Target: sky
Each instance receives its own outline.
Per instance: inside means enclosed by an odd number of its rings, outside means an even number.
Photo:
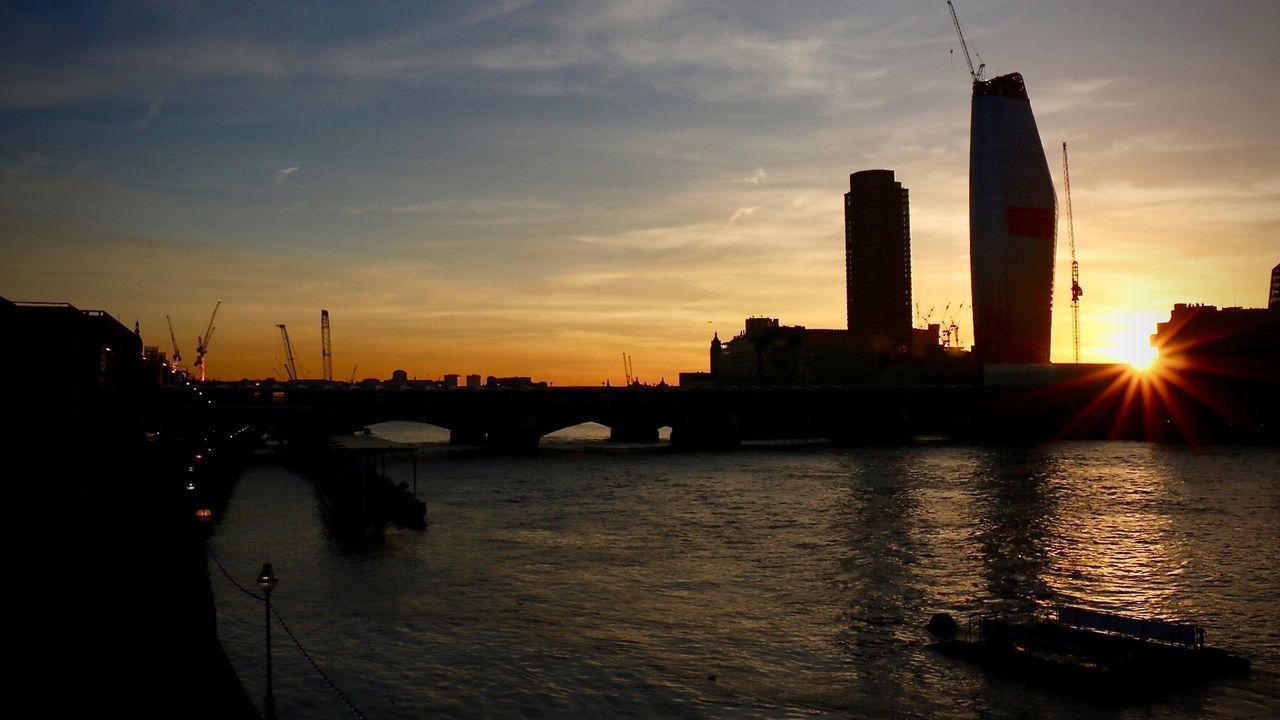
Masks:
[[[619,384],[626,352],[642,382],[675,381],[679,372],[706,370],[710,336],[732,337],[752,315],[813,328],[844,328],[843,198],[851,171],[891,168],[911,194],[913,300],[935,321],[955,315],[962,343],[970,344],[967,190],[970,77],[943,1],[787,2],[641,0],[306,3],[167,2],[1,3],[0,24],[0,295],[12,300],[68,302],[141,324],[145,342],[169,349],[167,315],[186,359],[221,299],[206,365],[216,378],[279,376],[285,363],[277,324],[286,323],[304,375],[320,375],[319,310],[331,312],[335,376],[437,378],[446,373],[531,376],[560,385]],[[968,41],[992,75],[1022,72],[1063,208],[1061,142],[1067,141],[1081,286],[1082,361],[1126,360],[1141,350],[1175,301],[1265,307],[1269,270],[1280,261],[1280,2],[961,0],[956,6]],[[1070,260],[1064,223],[1059,231],[1052,359],[1071,361]]]

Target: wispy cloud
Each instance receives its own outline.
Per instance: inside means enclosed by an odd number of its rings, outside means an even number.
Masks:
[[[277,171],[275,178],[275,185],[278,186],[283,185],[288,180],[291,175],[299,170],[301,166],[290,166]]]
[[[143,116],[133,124],[132,129],[136,132],[140,132],[150,126],[160,113],[164,105],[165,101],[165,97],[159,97],[149,104],[147,111]]]
[[[52,161],[41,153],[22,150],[14,150],[14,154],[22,167],[29,169],[39,169],[46,168],[52,165]]]
[[[767,176],[766,170],[762,167],[757,167],[751,174],[743,178],[742,177],[742,182],[754,185],[758,185],[762,183]]]
[[[750,207],[739,207],[730,218],[729,223],[733,224],[752,215],[760,209],[759,205]]]
[[[343,214],[352,215],[381,214],[408,215],[444,213],[452,214],[493,216],[515,213],[532,213],[560,208],[557,204],[534,199],[498,199],[473,199],[469,200],[445,199],[403,204],[349,205],[342,209]]]

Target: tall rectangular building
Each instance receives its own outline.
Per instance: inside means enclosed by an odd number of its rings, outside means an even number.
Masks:
[[[1016,73],[974,82],[971,119],[970,212],[971,273],[975,350],[983,363],[1049,363],[1050,352],[1053,275],[1056,247],[1056,193],[1022,76]]]
[[[899,348],[909,348],[912,327],[910,234],[908,190],[895,180],[893,171],[879,169],[856,172],[850,176],[850,192],[845,195],[846,285],[848,330],[867,337],[874,349],[891,352]]]
[[[1277,264],[1271,271],[1268,308],[1274,310],[1280,310],[1280,264]]]

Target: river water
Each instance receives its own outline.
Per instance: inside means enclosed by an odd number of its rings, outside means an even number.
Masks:
[[[1192,448],[1136,443],[1081,443],[987,447],[941,445],[871,448],[762,447],[724,453],[690,453],[605,443],[606,431],[586,425],[548,440],[537,457],[500,457],[449,450],[437,428],[389,423],[377,431],[388,438],[428,443],[417,462],[417,491],[428,503],[426,531],[391,528],[373,547],[353,548],[331,539],[310,481],[279,465],[255,464],[245,469],[209,546],[236,579],[249,586],[262,562],[271,561],[281,580],[272,599],[290,628],[338,688],[369,718],[466,717],[1116,717],[1280,717],[1280,448]],[[962,616],[1057,602],[1202,624],[1209,642],[1253,658],[1253,676],[1187,687],[1154,701],[1108,705],[1025,686],[937,654],[922,626],[938,610]],[[260,703],[265,687],[262,605],[237,591],[211,564],[221,639],[250,694]],[[342,718],[352,714],[277,627],[273,628],[274,688],[280,718]],[[389,464],[389,474],[412,483],[414,464]]]

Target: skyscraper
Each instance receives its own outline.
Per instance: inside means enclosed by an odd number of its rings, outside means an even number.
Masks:
[[[1014,73],[974,82],[972,102],[970,176],[970,228],[971,274],[975,349],[983,363],[1045,363],[1049,361],[1053,280],[1056,239],[1056,194],[1022,75]]]
[[[1280,310],[1280,264],[1277,264],[1271,271],[1270,287],[1268,308],[1274,310]]]
[[[857,172],[850,175],[850,192],[845,195],[846,279],[847,316],[849,330],[865,335],[876,350],[889,351],[910,345],[911,317],[911,275],[909,201],[908,190],[895,180],[893,171],[876,169]]]

